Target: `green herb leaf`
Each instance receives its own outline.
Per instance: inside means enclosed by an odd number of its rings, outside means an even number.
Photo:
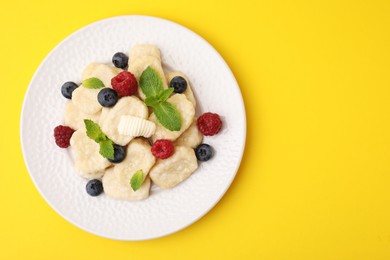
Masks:
[[[149,66],[143,71],[143,72],[140,78],[140,87],[145,95],[146,96],[145,105],[153,107],[155,115],[160,123],[166,128],[172,131],[179,131],[181,128],[181,117],[176,108],[166,101],[175,89],[169,88],[164,90],[162,82],[157,72]]]
[[[108,139],[101,129],[100,126],[91,120],[87,119],[83,119],[86,127],[86,132],[87,136],[96,142],[100,145],[100,148],[99,153],[104,157],[110,159],[114,159],[114,149],[112,141]]]
[[[132,177],[130,181],[130,184],[133,190],[136,191],[140,188],[143,182],[144,176],[144,174],[142,170],[138,170]]]
[[[114,149],[113,144],[111,140],[107,139],[108,140],[103,140],[99,142],[100,148],[99,153],[104,157],[108,159],[114,159]]]
[[[156,97],[160,92],[164,90],[162,82],[157,72],[149,66],[143,71],[143,72],[140,78],[140,87],[147,98],[148,97]]]
[[[159,102],[157,98],[152,96],[148,97],[147,97],[144,102],[146,102],[144,103],[148,106],[154,107],[159,105]]]
[[[103,88],[105,87],[103,83],[100,79],[96,78],[92,77],[94,78],[89,78],[84,80],[82,83],[83,86],[90,89],[98,89]]]
[[[92,121],[93,120],[85,119],[84,121],[86,128],[86,132],[87,136],[93,140],[98,143],[102,141],[107,139],[105,135],[102,131],[99,125]]]
[[[181,125],[182,121],[180,115],[176,109],[173,105],[165,101],[160,103],[156,106],[152,108],[154,108],[154,112],[159,122],[166,128],[172,131],[178,131],[181,129]]]
[[[158,100],[159,102],[163,102],[167,100],[173,92],[174,90],[173,88],[169,88],[167,89],[166,89],[162,91],[158,94]]]

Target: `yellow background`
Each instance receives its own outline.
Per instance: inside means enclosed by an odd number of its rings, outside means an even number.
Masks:
[[[212,1],[208,0],[188,1],[173,0],[157,1],[100,1],[69,0],[65,1],[0,1],[0,33],[1,81],[0,118],[1,154],[0,173],[0,259],[274,259],[390,259],[390,50],[390,1],[282,1]],[[224,57],[238,80],[246,104],[248,127],[246,152],[236,179],[226,195],[212,211],[195,224],[175,234],[159,239],[141,242],[120,242],[97,237],[74,227],[54,212],[38,193],[27,172],[23,161],[19,138],[19,120],[23,98],[31,77],[48,52],[72,32],[92,22],[105,18],[128,14],[141,14],[157,16],[177,22],[191,29],[209,41]]]

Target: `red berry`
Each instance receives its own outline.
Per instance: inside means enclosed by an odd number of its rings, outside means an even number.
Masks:
[[[218,114],[207,112],[202,115],[198,118],[197,123],[198,128],[203,135],[207,136],[211,136],[216,134],[220,131],[222,126],[222,122]]]
[[[58,146],[62,148],[66,148],[70,146],[70,139],[75,130],[67,126],[60,125],[54,128],[54,135],[55,141]]]
[[[152,146],[151,151],[153,155],[157,158],[161,159],[165,159],[169,157],[173,154],[174,150],[174,148],[173,143],[169,140],[163,139],[159,139],[161,140],[157,140]]]
[[[136,79],[133,74],[128,71],[123,71],[111,79],[111,84],[114,90],[117,92],[120,97],[126,96],[130,96],[136,94],[138,90],[138,84]]]

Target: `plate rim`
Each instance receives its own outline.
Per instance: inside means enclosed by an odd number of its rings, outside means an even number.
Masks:
[[[232,71],[220,53],[206,40],[201,36],[190,29],[180,24],[167,19],[155,16],[143,15],[133,14],[135,15],[124,15],[108,17],[88,24],[78,29],[70,34],[58,43],[56,45],[45,57],[40,63],[28,84],[23,100],[20,116],[20,129],[19,129],[23,160],[29,175],[35,187],[46,203],[61,217],[78,228],[86,232],[103,238],[120,241],[143,241],[161,238],[178,232],[192,225],[211,211],[220,201],[227,192],[236,176],[241,164],[246,145],[247,123],[245,105],[241,91],[237,81]],[[34,176],[32,175],[30,167],[27,162],[25,145],[23,141],[24,137],[23,132],[24,125],[23,120],[25,112],[26,101],[30,92],[32,84],[44,65],[57,49],[71,39],[89,28],[108,21],[120,20],[128,17],[144,19],[150,19],[177,26],[198,38],[212,49],[225,67],[234,81],[238,92],[242,107],[243,131],[241,149],[238,155],[239,162],[236,166],[230,180],[218,199],[206,210],[192,221],[169,232],[159,235],[146,237],[142,239],[135,239],[121,238],[99,233],[83,226],[70,219],[54,205],[50,201],[41,190]]]

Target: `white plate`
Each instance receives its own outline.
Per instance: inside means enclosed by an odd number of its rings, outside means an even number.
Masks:
[[[182,26],[166,20],[144,16],[122,16],[99,21],[83,28],[62,41],[45,59],[36,72],[28,88],[25,98],[21,116],[21,140],[25,162],[34,183],[44,198],[62,217],[82,229],[103,237],[121,240],[144,240],[164,236],[180,230],[196,221],[212,209],[225,193],[236,175],[244,150],[246,134],[246,121],[245,110],[240,90],[234,77],[226,63],[213,47],[198,35]],[[60,87],[66,81],[80,82],[81,73],[87,64],[94,62],[110,63],[112,55],[118,51],[127,52],[135,43],[149,43],[157,45],[161,50],[164,66],[169,69],[181,70],[189,77],[199,104],[198,113],[210,111],[223,115],[224,127],[220,134],[212,137],[207,137],[203,140],[215,148],[216,153],[213,159],[200,165],[199,169],[188,179],[171,190],[161,190],[152,188],[151,195],[148,199],[138,202],[117,201],[106,196],[90,197],[85,192],[86,181],[74,173],[73,164],[69,150],[59,148],[54,144],[53,131],[54,127],[63,123],[63,110],[67,100],[61,96]]]

